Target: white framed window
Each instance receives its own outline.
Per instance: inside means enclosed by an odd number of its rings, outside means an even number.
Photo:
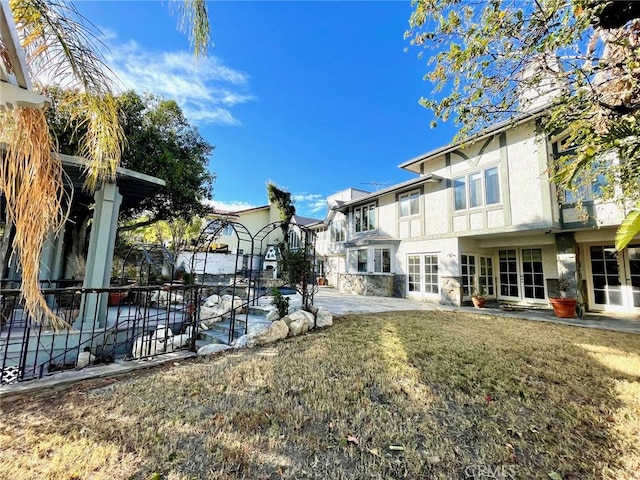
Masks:
[[[374,272],[379,273],[391,273],[391,250],[387,248],[374,248]]]
[[[419,201],[420,195],[419,191],[413,191],[399,196],[400,212],[400,217],[405,217],[419,214]]]
[[[368,268],[367,267],[367,250],[365,249],[361,249],[357,251],[357,272],[367,272]]]
[[[332,221],[330,229],[330,236],[332,242],[344,242],[346,239],[346,223],[344,217],[339,217],[341,218],[336,218]]]
[[[471,208],[475,208],[497,204],[501,202],[499,172],[497,165],[486,169],[455,178],[453,182],[454,190],[454,206],[455,210],[463,210]]]
[[[300,237],[299,232],[293,229],[291,230],[290,230],[288,234],[289,244],[289,248],[295,249],[300,247]]]
[[[407,283],[409,292],[416,292],[431,295],[439,294],[438,254],[416,254],[408,256],[408,279]]]
[[[354,209],[354,213],[355,233],[364,232],[376,229],[376,204],[368,204]]]

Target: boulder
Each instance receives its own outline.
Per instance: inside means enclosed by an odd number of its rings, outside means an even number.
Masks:
[[[271,343],[286,338],[289,331],[287,324],[283,320],[278,320],[274,322],[267,328],[259,332],[249,335],[247,341],[247,346],[250,348]]]
[[[198,349],[197,354],[199,356],[204,356],[220,352],[234,348],[225,344],[208,344]]]
[[[333,318],[331,313],[323,309],[319,309],[317,313],[316,320],[316,326],[319,328],[327,327],[333,325]]]
[[[158,325],[155,331],[152,336],[152,339],[156,341],[163,342],[167,339],[173,336],[173,331],[169,328],[164,326]]]
[[[154,292],[151,297],[151,302],[157,304],[157,306],[162,307],[166,306],[170,303],[172,305],[181,304],[184,302],[184,298],[182,294],[175,292],[170,292],[166,290],[160,290]]]
[[[298,310],[291,313],[282,319],[288,325],[295,322],[303,321],[307,323],[307,330],[313,329],[314,327],[315,318],[312,313],[302,310]]]
[[[86,367],[94,362],[96,357],[87,349],[79,354],[77,360],[76,367],[76,371]]]
[[[309,330],[309,326],[306,318],[300,318],[292,322],[288,325],[289,329],[288,336],[297,336],[308,331]]]
[[[138,359],[138,358],[156,355],[158,348],[158,343],[153,339],[151,335],[146,334],[142,334],[135,340],[134,345],[132,350],[132,354],[133,358]]]
[[[278,310],[274,307],[267,313],[266,318],[269,322],[273,322],[280,319],[279,316]]]
[[[272,322],[264,321],[257,322],[251,321],[248,326],[247,329],[247,333],[250,334],[256,333],[261,331],[270,326]]]
[[[172,352],[180,349],[187,345],[191,339],[191,335],[187,333],[175,336],[168,339],[165,343],[165,352]]]
[[[244,348],[246,347],[250,336],[249,334],[245,334],[238,338],[233,341],[231,345],[234,349]]]
[[[211,307],[204,305],[200,307],[200,317],[201,321],[208,321],[217,322],[222,321],[225,310],[216,305],[216,306]]]
[[[217,306],[220,302],[221,299],[219,295],[213,294],[208,297],[207,297],[203,303],[203,305],[209,307],[213,307]]]

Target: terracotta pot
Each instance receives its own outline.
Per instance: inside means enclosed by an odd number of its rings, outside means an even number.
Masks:
[[[475,308],[482,308],[484,307],[485,299],[483,298],[472,297],[472,301],[474,305]]]
[[[128,292],[109,292],[108,303],[109,306],[118,306],[127,295]]]
[[[576,315],[576,311],[577,299],[573,298],[550,298],[549,300],[553,308],[555,315],[560,318],[574,318]]]

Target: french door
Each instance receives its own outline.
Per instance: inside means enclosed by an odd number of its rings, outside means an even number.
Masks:
[[[640,313],[640,244],[634,244],[617,253],[613,245],[598,245],[589,247],[590,259],[590,308],[594,310]]]
[[[517,301],[544,301],[546,298],[543,268],[542,250],[538,248],[523,248],[519,249],[502,249],[498,251],[499,289],[499,296],[503,299]]]

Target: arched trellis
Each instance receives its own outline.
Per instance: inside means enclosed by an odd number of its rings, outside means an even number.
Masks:
[[[199,266],[195,263],[202,263],[202,274],[198,280],[198,275],[194,275],[201,285],[207,286],[205,275],[209,255],[213,255],[212,246],[220,237],[223,230],[232,231],[237,241],[234,273],[229,285],[232,297],[235,298],[242,287],[245,293],[243,300],[244,324],[244,333],[247,334],[248,326],[249,306],[257,303],[259,297],[269,293],[262,285],[262,275],[264,264],[263,254],[266,242],[275,230],[281,229],[285,236],[292,226],[302,232],[299,248],[303,248],[305,256],[316,269],[315,248],[315,233],[310,229],[304,226],[289,222],[273,222],[266,225],[253,235],[242,223],[227,219],[215,219],[207,224],[200,234],[195,244],[195,251],[191,261],[191,273],[196,274],[199,270]],[[292,286],[303,296],[303,306],[312,305],[315,292],[315,272],[312,272],[311,278],[302,279],[302,286]],[[229,343],[234,339],[237,311],[232,301],[232,307],[230,312]],[[204,259],[195,256],[198,251],[204,254]],[[247,265],[240,261],[247,257]],[[241,263],[243,268],[237,268]]]

